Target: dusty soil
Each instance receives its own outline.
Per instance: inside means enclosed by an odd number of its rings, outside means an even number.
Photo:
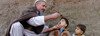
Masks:
[[[72,33],[73,33],[75,28],[74,29],[75,25],[76,25],[80,23],[86,25],[87,29],[85,35],[88,36],[99,36],[100,34],[100,27],[99,29],[100,25],[99,27],[100,23],[100,3],[99,5],[100,1],[100,0],[47,0],[48,6],[47,10],[46,10],[45,14],[49,14],[53,12],[53,10],[57,10],[67,18],[68,18],[70,23],[69,27],[69,31]],[[5,36],[5,34],[7,30],[10,25],[11,22],[16,19],[20,16],[23,10],[24,10],[28,7],[32,6],[34,4],[34,0],[0,0],[0,36]],[[56,21],[51,21],[53,22],[49,21],[46,23],[48,24],[51,26],[55,25],[59,20],[54,20]],[[51,23],[52,25],[50,25]]]

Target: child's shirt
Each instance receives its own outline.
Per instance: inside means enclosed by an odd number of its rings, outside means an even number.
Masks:
[[[72,35],[72,36],[76,36],[74,32]],[[80,36],[86,36],[84,34]]]

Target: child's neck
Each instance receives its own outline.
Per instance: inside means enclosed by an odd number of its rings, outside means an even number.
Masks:
[[[75,36],[82,36],[82,34],[78,34]]]

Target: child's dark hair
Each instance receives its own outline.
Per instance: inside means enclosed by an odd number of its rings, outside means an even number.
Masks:
[[[86,30],[86,26],[82,24],[78,24],[77,27],[78,27],[83,31],[83,35],[84,34]]]
[[[63,17],[60,19],[64,19],[67,25],[65,28],[67,28],[69,26],[69,22],[67,18]]]

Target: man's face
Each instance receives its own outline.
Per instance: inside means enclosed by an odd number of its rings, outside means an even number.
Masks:
[[[38,4],[36,4],[37,11],[38,9],[40,12],[44,12],[46,8],[46,3],[44,2],[38,2]]]
[[[75,34],[82,34],[82,30],[78,27],[76,27],[75,32]]]

